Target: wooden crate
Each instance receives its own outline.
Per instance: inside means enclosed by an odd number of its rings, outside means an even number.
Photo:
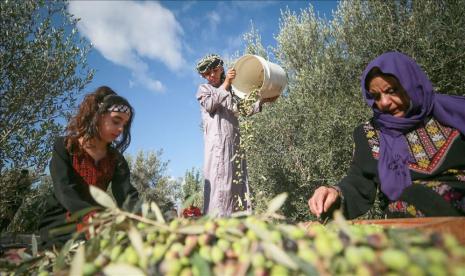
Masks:
[[[430,231],[444,233],[449,233],[455,236],[458,241],[463,245],[465,245],[465,217],[430,217],[426,218],[414,218],[392,219],[366,220],[354,220],[350,222],[357,224],[375,224],[384,226],[388,227],[407,228],[413,228],[418,229],[424,231]]]

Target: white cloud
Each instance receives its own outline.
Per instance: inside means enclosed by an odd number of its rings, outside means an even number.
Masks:
[[[139,82],[144,83],[145,87],[153,91],[162,91],[164,90],[164,86],[163,85],[160,81],[152,79],[145,74],[133,74],[133,77],[136,77],[137,80],[139,80]]]
[[[184,66],[185,62],[181,52],[181,37],[183,30],[171,11],[163,7],[157,2],[113,1],[69,1],[69,12],[82,19],[78,22],[79,30],[105,58],[117,64],[130,69],[136,82],[154,91],[163,91],[163,84],[150,76],[147,60],[153,60],[162,62],[172,71],[179,70]]]
[[[229,48],[234,49],[239,49],[244,43],[243,34],[239,34],[241,35],[231,36],[227,37],[227,43]]]
[[[188,12],[191,8],[192,7],[196,4],[196,1],[186,1],[188,2],[184,2],[181,8],[180,12],[184,13]]]
[[[215,11],[209,11],[203,19],[205,23],[202,25],[200,34],[201,40],[205,41],[209,41],[211,43],[212,40],[220,35],[218,32],[218,27],[221,22],[224,18],[220,17],[220,13],[219,13]],[[220,5],[219,3],[218,6]]]
[[[214,11],[212,11],[208,13],[207,16],[208,19],[210,24],[216,28],[216,27],[220,22],[220,17],[218,13]]]

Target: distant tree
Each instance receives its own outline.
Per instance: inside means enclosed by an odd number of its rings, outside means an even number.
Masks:
[[[193,205],[202,209],[203,205],[203,180],[201,177],[201,172],[197,169],[193,168],[190,170],[186,171],[183,181],[182,187],[182,191],[183,205],[188,205],[192,203]],[[182,206],[185,207],[187,206]]]
[[[180,191],[181,181],[176,179],[172,179],[166,175],[166,171],[169,161],[162,161],[161,157],[163,152],[162,150],[155,152],[151,151],[147,152],[139,151],[136,157],[134,158],[129,155],[125,155],[131,171],[131,182],[139,192],[142,199],[149,202],[152,201],[156,203],[162,210],[166,211],[172,209],[175,205],[177,201],[180,201]]]
[[[40,221],[47,208],[47,199],[53,192],[52,179],[48,174],[43,176],[37,177],[31,176],[30,181],[32,185],[27,193],[22,193],[21,201],[21,205],[15,213],[7,229],[10,232],[26,232],[28,233],[37,232]]]
[[[181,195],[182,197],[182,178],[173,178],[169,177],[166,182],[160,182],[162,183],[155,188],[156,192],[161,195],[160,199],[157,203],[164,212],[176,209],[176,212],[178,212],[177,208],[180,204],[182,200]],[[161,200],[165,198],[165,201]]]
[[[462,37],[465,32],[465,6],[463,1],[450,0],[430,1],[388,1],[368,0],[364,1],[341,1],[331,21],[316,16],[312,6],[298,13],[287,11],[282,12],[279,31],[276,36],[277,46],[271,47],[269,55],[287,71],[289,80],[288,91],[271,106],[258,115],[250,117],[254,128],[240,131],[247,134],[247,157],[251,187],[253,192],[254,209],[259,212],[265,209],[270,199],[280,192],[288,192],[290,196],[283,208],[287,218],[300,221],[314,219],[308,212],[307,201],[315,188],[321,185],[331,185],[337,183],[346,172],[351,160],[353,143],[352,132],[357,125],[369,119],[372,115],[361,97],[359,77],[368,62],[383,52],[395,50],[402,51],[414,58],[428,74],[438,92],[465,96],[465,41]],[[264,49],[263,45],[256,45],[245,49]],[[249,37],[249,43],[262,43]]]
[[[2,69],[0,79],[0,178],[8,170],[14,170],[18,168],[32,168],[39,173],[43,171],[48,160],[53,138],[63,131],[63,120],[75,106],[76,98],[93,77],[93,71],[88,69],[86,59],[90,46],[87,42],[79,38],[76,28],[77,19],[66,13],[66,3],[62,1],[40,1],[32,0],[16,1],[0,0],[0,64]]]
[[[16,213],[22,204],[25,197],[29,192],[31,188],[32,180],[27,170],[8,170],[3,176],[0,180],[0,230],[6,229],[13,219]]]

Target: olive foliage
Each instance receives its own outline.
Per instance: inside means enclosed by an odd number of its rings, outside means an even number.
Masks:
[[[186,171],[182,183],[182,197],[183,203],[181,207],[185,208],[192,204],[193,205],[202,209],[203,205],[203,197],[204,199],[203,190],[203,179],[201,178],[201,174],[199,170],[195,168]]]
[[[87,68],[86,58],[90,47],[88,43],[79,37],[76,28],[76,19],[66,12],[66,3],[62,1],[38,1],[34,0],[16,1],[2,0],[0,11],[0,64],[2,69],[0,77],[0,149],[0,175],[11,169],[25,169],[32,168],[40,173],[44,170],[51,151],[51,140],[63,130],[63,120],[74,107],[79,92],[89,83],[93,76],[93,71]]]
[[[427,73],[438,93],[465,95],[465,43],[463,37],[465,30],[465,6],[463,1],[385,1],[370,0],[366,1],[341,1],[331,20],[318,17],[311,5],[297,14],[288,10],[282,11],[279,30],[276,36],[276,46],[265,47],[272,61],[281,65],[287,73],[289,83],[287,89],[275,103],[265,108],[261,114],[250,117],[254,128],[246,131],[241,129],[242,137],[247,136],[247,158],[250,182],[252,186],[255,211],[265,210],[268,200],[282,192],[288,192],[290,196],[283,209],[286,216],[293,220],[312,220],[308,210],[307,202],[314,189],[321,185],[334,185],[345,175],[350,164],[353,147],[352,133],[354,128],[371,117],[371,112],[364,102],[360,90],[359,78],[365,66],[377,56],[387,51],[401,51],[415,59]],[[256,30],[252,30],[246,37],[246,53],[265,55],[259,49],[265,49]]]
[[[0,0],[0,65],[2,69],[0,77],[0,217],[2,230],[7,227],[11,231],[32,231],[36,229],[46,194],[51,191],[50,181],[37,180],[37,175],[42,175],[49,159],[51,151],[52,139],[63,131],[63,120],[74,107],[78,96],[93,76],[93,71],[87,68],[86,58],[91,46],[79,37],[76,31],[76,19],[66,12],[66,3],[62,1],[38,1],[32,0],[16,1]]]
[[[149,202],[154,202],[164,211],[171,210],[179,200],[181,196],[181,181],[177,179],[173,179],[167,176],[166,172],[169,161],[163,161],[162,158],[163,150],[149,152],[139,151],[135,157],[129,155],[125,155],[131,171],[131,184],[135,186],[143,200]]]
[[[48,198],[53,192],[53,186],[51,177],[48,175],[36,176],[32,175],[21,181],[18,181],[18,184],[22,182],[29,185],[26,190],[20,191],[16,190],[15,198],[19,204],[14,208],[1,202],[1,208],[11,208],[5,215],[2,211],[3,216],[12,216],[7,222],[8,222],[6,230],[9,232],[28,233],[36,232],[38,229],[42,218],[46,211]],[[11,191],[15,191],[14,187],[9,187],[7,194],[11,194]],[[13,184],[17,182],[9,182]]]
[[[13,219],[17,211],[23,203],[24,196],[29,193],[31,188],[32,180],[27,170],[18,171],[14,170],[10,170],[8,173],[4,174],[0,182],[1,186],[0,201],[0,230],[6,229]]]

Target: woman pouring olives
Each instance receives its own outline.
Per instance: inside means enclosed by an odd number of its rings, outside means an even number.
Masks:
[[[239,127],[235,97],[231,88],[232,81],[236,75],[236,71],[232,68],[225,74],[223,66],[223,61],[217,54],[210,54],[201,59],[196,66],[197,72],[209,83],[201,84],[197,90],[196,97],[200,104],[201,110],[204,141],[204,208],[203,213],[211,216],[226,217],[237,211],[252,211],[248,196],[249,190],[246,163],[244,158],[239,158],[237,152],[240,140]],[[269,99],[260,99],[255,102],[248,113],[250,115],[260,112],[264,102],[274,101],[277,97]]]

